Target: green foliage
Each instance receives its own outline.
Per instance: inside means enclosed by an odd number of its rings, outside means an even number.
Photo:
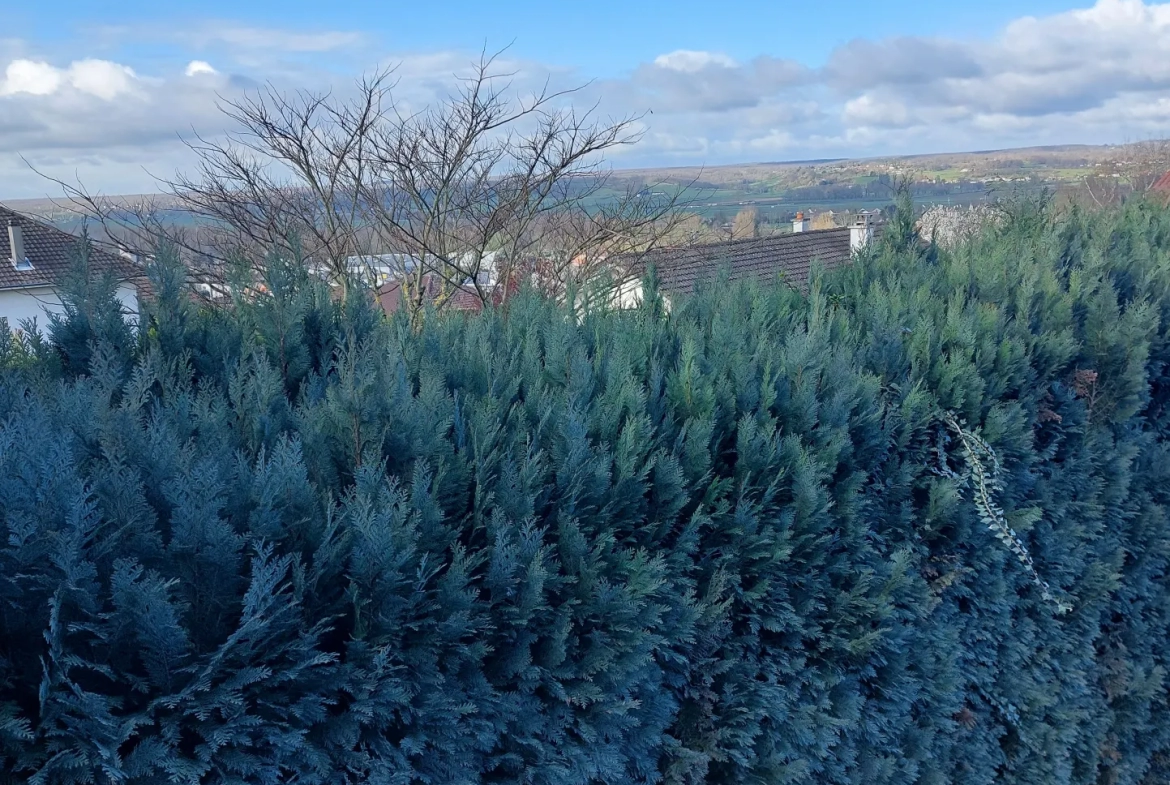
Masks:
[[[639,310],[567,310],[529,295],[478,316],[434,316],[417,331],[353,296],[339,304],[300,271],[272,258],[262,295],[240,289],[231,307],[203,308],[187,297],[172,252],[160,248],[137,332],[110,317],[110,290],[79,281],[65,317],[51,326],[55,350],[1,336],[0,395],[0,763],[9,780],[48,783],[681,783],[1155,785],[1170,780],[1169,640],[1170,636],[1170,214],[1137,202],[1114,214],[1055,216],[1050,205],[1015,205],[1012,217],[952,251],[889,241],[851,267],[814,280],[806,297],[786,286],[722,286],[664,308],[651,281]]]
[[[92,273],[89,262],[90,246],[84,235],[62,291],[63,313],[49,313],[49,334],[58,350],[65,373],[69,376],[81,375],[90,366],[96,352],[116,353],[119,364],[129,364],[134,347],[131,331],[124,318],[121,304],[116,296],[117,282],[112,272],[97,275]]]

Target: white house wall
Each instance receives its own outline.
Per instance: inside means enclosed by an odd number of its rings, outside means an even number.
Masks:
[[[132,324],[137,324],[139,312],[139,306],[137,288],[130,284],[120,284],[116,291],[117,298],[121,304],[123,312],[127,321]]]
[[[33,287],[0,291],[0,318],[6,319],[10,329],[20,329],[25,321],[35,319],[38,329],[43,331],[48,322],[48,313],[63,313],[61,299],[51,287]],[[118,287],[116,294],[128,321],[133,324],[137,322],[138,310],[137,290],[133,285],[123,284]]]
[[[644,299],[642,279],[631,279],[622,284],[618,290],[615,299],[617,307],[621,309],[632,309],[640,307]],[[670,297],[660,291],[659,296],[666,311],[670,312],[671,306]]]
[[[643,288],[641,279],[637,279],[624,282],[618,290],[617,299],[618,308],[627,309],[636,308],[640,306],[643,298]]]

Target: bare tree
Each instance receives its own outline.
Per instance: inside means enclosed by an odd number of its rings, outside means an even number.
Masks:
[[[927,242],[933,242],[944,248],[953,249],[978,237],[985,229],[1002,225],[1005,215],[1003,208],[999,204],[989,203],[964,206],[944,205],[932,205],[923,212],[917,223],[919,236]]]
[[[823,230],[827,229],[838,228],[838,222],[836,214],[831,210],[816,213],[811,219],[810,226],[811,230]]]
[[[262,91],[223,105],[224,113],[240,130],[221,142],[197,136],[189,145],[200,160],[196,174],[164,181],[165,191],[176,196],[184,209],[219,230],[209,239],[217,255],[251,257],[277,251],[295,260],[316,263],[330,279],[345,287],[350,280],[348,260],[369,251],[374,238],[365,225],[360,189],[369,172],[370,137],[390,104],[390,70],[361,80],[356,100],[332,102],[329,95],[300,92],[285,96],[270,86]]]
[[[681,188],[656,193],[644,187],[627,189],[624,195],[606,197],[611,180],[602,160],[606,152],[639,140],[638,117],[598,120],[595,107],[581,112],[563,103],[581,88],[557,92],[546,88],[527,99],[511,100],[511,75],[494,73],[495,57],[483,57],[461,84],[461,90],[443,103],[408,118],[397,114],[373,136],[372,175],[360,201],[370,209],[369,221],[408,252],[414,264],[403,288],[415,312],[430,298],[440,306],[454,291],[471,291],[483,304],[498,296],[507,297],[521,278],[531,278],[551,293],[561,293],[584,276],[595,276],[615,256],[650,246],[678,220]],[[439,295],[432,296],[428,276],[438,280]]]
[[[1084,179],[1085,191],[1096,205],[1103,207],[1119,203],[1127,194],[1145,195],[1161,177],[1170,170],[1170,139],[1150,139],[1120,146],[1114,154],[1099,162]]]
[[[733,240],[754,238],[758,236],[759,226],[759,214],[757,209],[753,207],[749,207],[741,210],[736,214],[732,225],[731,236]]]
[[[1085,191],[1098,207],[1104,207],[1116,204],[1121,201],[1124,191],[1123,173],[1119,164],[1116,160],[1110,159],[1099,163],[1094,167],[1091,173],[1085,176],[1084,181]]]
[[[1163,175],[1170,171],[1170,139],[1150,139],[1127,145],[1124,161],[1125,175],[1132,193],[1139,195],[1145,195]]]
[[[547,85],[532,96],[517,97],[512,74],[498,71],[499,55],[483,55],[447,98],[418,112],[406,113],[394,100],[393,71],[382,71],[361,80],[349,98],[303,92],[287,95],[272,87],[222,104],[226,116],[239,130],[218,141],[197,136],[188,144],[200,162],[195,174],[162,181],[166,194],[180,209],[199,218],[200,233],[178,233],[154,206],[131,214],[119,231],[127,245],[163,236],[213,263],[231,258],[256,258],[275,250],[312,266],[343,287],[354,284],[354,259],[380,266],[392,259],[405,306],[417,315],[429,302],[440,308],[459,291],[486,304],[512,291],[520,279],[536,275],[539,285],[556,292],[604,269],[606,259],[649,247],[678,221],[684,187],[657,192],[639,187],[613,198],[604,154],[640,139],[639,116],[601,119],[594,106],[580,111],[570,105],[582,88],[556,91]],[[78,187],[65,187],[77,206],[108,225],[126,217]],[[363,284],[381,281],[357,275]]]
[[[333,101],[328,93],[319,95],[303,91],[288,95],[271,87],[219,105],[225,117],[237,129],[218,141],[196,134],[186,142],[198,161],[195,173],[158,179],[162,195],[131,204],[93,194],[82,185],[57,180],[75,211],[100,223],[105,239],[129,254],[147,254],[161,239],[186,252],[186,260],[206,278],[213,278],[229,260],[259,262],[273,251],[300,263],[312,263],[331,280],[345,288],[350,278],[347,261],[375,242],[358,206],[359,183],[367,176],[369,138],[377,122],[385,116],[390,94],[390,70],[361,80],[356,100]],[[181,213],[187,220],[174,220]]]
[[[544,294],[558,298],[587,286],[618,286],[631,271],[631,260],[665,242],[673,242],[675,231],[687,217],[677,206],[679,191],[653,191],[640,185],[630,185],[623,191],[599,201],[598,190],[607,184],[605,178],[594,178],[582,185],[581,192],[525,224],[523,233],[507,233],[500,275],[505,280],[501,291],[510,292],[521,279],[528,280]],[[591,199],[595,203],[587,207],[583,199]]]

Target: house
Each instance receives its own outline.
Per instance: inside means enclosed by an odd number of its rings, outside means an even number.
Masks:
[[[353,279],[363,284],[381,287],[416,269],[418,262],[417,257],[403,253],[386,253],[380,254],[349,256],[346,260],[346,268]],[[312,271],[323,279],[329,280],[330,274],[328,269],[321,265],[315,265]],[[330,281],[335,286],[337,281]]]
[[[632,259],[628,265],[630,279],[619,293],[619,302],[628,308],[641,300],[641,278],[650,267],[654,268],[661,292],[667,296],[690,293],[698,284],[715,280],[723,270],[730,281],[749,280],[784,280],[801,289],[806,288],[813,265],[818,262],[824,269],[833,269],[849,262],[856,251],[868,245],[880,230],[871,214],[862,212],[853,226],[821,230],[810,230],[808,217],[798,212],[792,233],[761,238],[754,238],[675,248],[659,248]]]
[[[350,256],[346,258],[346,268],[351,278],[362,284],[380,288],[390,285],[401,278],[416,271],[420,263],[419,256],[407,253],[382,253]],[[492,285],[496,282],[499,253],[495,251],[480,253],[469,251],[454,257],[449,265],[453,268],[478,271],[476,277],[480,285]],[[312,273],[336,286],[338,282],[332,279],[333,273],[327,265],[315,263],[309,267]],[[442,264],[432,258],[431,265],[436,266]]]
[[[446,291],[442,281],[436,274],[430,273],[423,276],[424,299],[433,301],[444,294],[444,308],[451,310],[477,312],[483,309],[484,301],[478,292],[482,291],[493,305],[501,305],[507,293],[505,285],[495,282],[488,284],[481,284],[479,291],[473,284],[467,284],[452,291]],[[377,289],[377,302],[386,314],[394,313],[402,308],[403,291],[402,287],[403,279],[400,277],[383,285]],[[507,288],[514,295],[519,289],[517,282],[512,282]]]
[[[1159,178],[1150,188],[1150,193],[1155,196],[1165,201],[1170,201],[1170,170]]]
[[[81,241],[78,237],[0,206],[0,318],[6,319],[10,329],[20,329],[25,321],[35,319],[38,326],[44,326],[49,312],[61,313],[63,309],[58,290],[71,271],[78,257]],[[93,274],[113,273],[117,282],[117,296],[129,318],[136,318],[138,311],[138,288],[142,275],[138,267],[129,260],[110,252],[91,247],[89,259]]]
[[[465,270],[476,270],[477,274],[452,290],[448,280],[433,271],[424,271],[422,278],[423,298],[432,302],[442,297],[444,309],[464,311],[482,311],[485,296],[492,305],[500,305],[509,293],[515,294],[519,287],[517,280],[499,281],[499,261],[502,257],[499,252],[491,251],[482,254],[468,252],[455,258],[454,265]],[[349,257],[350,270],[369,270],[373,272],[372,280],[375,284],[378,303],[386,313],[394,313],[402,307],[404,281],[409,291],[414,280],[407,280],[418,271],[419,258],[406,254],[384,254],[375,256]],[[371,280],[371,276],[366,276],[365,280]]]

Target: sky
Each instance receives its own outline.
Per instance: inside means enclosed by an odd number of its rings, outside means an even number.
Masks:
[[[821,0],[817,2],[592,0],[587,3],[449,1],[444,3],[263,0],[188,3],[130,0],[102,6],[79,0],[57,0],[7,9],[0,37],[0,200],[60,195],[60,189],[32,169],[108,194],[154,192],[158,179],[191,170],[194,160],[184,141],[196,133],[213,138],[234,130],[216,105],[267,83],[277,90],[330,90],[343,97],[361,74],[392,65],[396,70],[396,98],[413,107],[442,99],[482,50],[496,51],[519,93],[549,82],[556,87],[584,86],[575,99],[606,117],[641,116],[641,140],[609,156],[616,167],[698,165],[957,151],[1048,144],[1125,142],[1170,135],[1170,2],[1034,0]]]

